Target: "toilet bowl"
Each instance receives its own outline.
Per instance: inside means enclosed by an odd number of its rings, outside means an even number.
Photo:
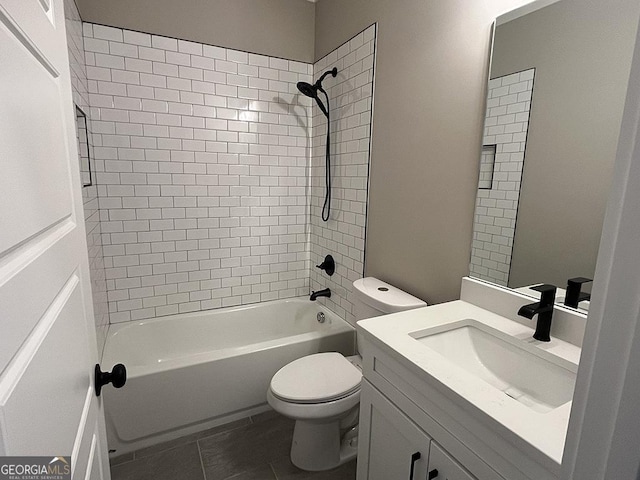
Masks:
[[[360,394],[361,371],[336,351],[305,356],[290,363],[278,371],[274,376],[267,394],[268,403],[281,414],[296,420],[291,450],[291,459],[293,464],[305,470],[316,471],[331,469],[355,457],[357,450],[357,443],[347,441],[343,446],[340,441],[341,431],[354,426],[357,422],[358,409]]]
[[[357,453],[357,428],[362,372],[360,355],[348,357],[336,352],[314,354],[300,358],[286,365],[274,375],[267,393],[267,401],[273,409],[283,415],[296,420],[291,450],[291,463],[304,470],[313,471],[329,470],[355,458]],[[355,281],[352,298],[356,320],[427,306],[426,303],[392,286],[369,276]]]

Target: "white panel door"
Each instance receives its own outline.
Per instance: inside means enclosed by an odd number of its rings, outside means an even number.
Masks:
[[[72,479],[110,479],[102,404],[93,392],[93,366],[98,363],[83,216],[62,0],[0,0],[0,456],[72,456]]]

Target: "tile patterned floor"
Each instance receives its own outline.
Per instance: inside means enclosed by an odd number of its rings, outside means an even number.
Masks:
[[[354,480],[356,473],[356,462],[351,462],[331,471],[311,473],[302,471],[292,465],[289,459],[289,452],[293,431],[294,422],[274,412],[268,412],[191,435],[115,458],[111,462],[112,480]]]

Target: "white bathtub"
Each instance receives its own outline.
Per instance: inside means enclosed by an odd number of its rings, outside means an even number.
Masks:
[[[126,385],[118,390],[108,386],[103,389],[110,450],[117,455],[209,428],[267,410],[266,393],[271,378],[278,369],[296,358],[323,351],[337,351],[347,355],[354,354],[355,342],[354,328],[318,303],[300,298],[174,316],[110,326],[104,351],[102,365],[104,371],[117,363],[125,364],[128,376]],[[326,320],[323,324],[317,321],[318,312],[323,312]]]

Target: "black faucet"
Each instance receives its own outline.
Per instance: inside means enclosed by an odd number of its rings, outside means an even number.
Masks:
[[[524,305],[518,310],[518,315],[531,319],[537,314],[538,318],[535,332],[532,338],[544,342],[550,342],[550,331],[556,292],[556,286],[548,284],[544,284],[535,287],[531,287],[531,289],[542,293],[540,302]]]
[[[327,298],[331,297],[331,292],[329,288],[325,288],[325,289],[318,291],[312,291],[310,298],[311,301],[315,301],[318,297],[327,297]]]
[[[582,277],[577,277],[568,280],[567,285],[566,294],[564,304],[567,306],[574,308],[578,308],[578,305],[581,301],[590,300],[590,294],[585,292],[581,292],[581,287],[583,283],[587,283],[593,280],[588,278]]]

